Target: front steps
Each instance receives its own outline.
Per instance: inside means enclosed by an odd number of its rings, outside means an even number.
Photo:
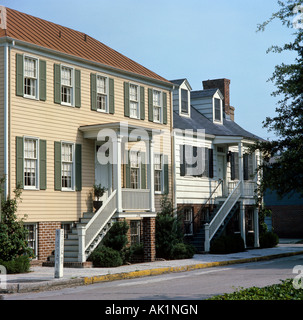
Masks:
[[[74,268],[92,267],[92,263],[88,261],[84,262],[79,262],[78,258],[79,252],[79,245],[78,226],[86,226],[93,217],[95,213],[86,212],[80,220],[70,231],[67,235],[67,239],[64,239],[64,267],[69,268],[67,267]],[[92,252],[97,246],[101,241],[109,230],[112,224],[111,220],[101,231],[90,246],[88,254]],[[54,250],[51,256],[49,256],[46,262],[43,262],[42,266],[46,266],[51,267],[55,265],[55,261]]]

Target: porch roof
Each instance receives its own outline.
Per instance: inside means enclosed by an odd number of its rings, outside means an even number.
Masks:
[[[153,136],[162,134],[162,129],[148,128],[127,123],[128,122],[115,122],[113,123],[107,123],[90,125],[80,126],[79,129],[84,134],[84,138],[91,139],[98,139],[98,135],[100,134],[102,135],[101,131],[103,131],[103,136],[110,136],[111,133],[115,133],[117,136],[126,137],[141,137],[141,140],[152,140]]]

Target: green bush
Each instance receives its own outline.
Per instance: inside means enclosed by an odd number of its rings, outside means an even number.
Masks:
[[[170,259],[175,259],[173,260],[182,259],[187,259],[192,258],[195,253],[195,247],[190,244],[181,243],[177,243],[172,246],[170,254]]]
[[[0,260],[0,265],[3,265],[6,269],[7,274],[26,273],[30,271],[30,259],[29,257],[25,255],[26,256],[20,256],[10,261],[4,261]]]
[[[279,239],[277,235],[273,232],[264,232],[260,237],[260,247],[263,248],[269,248],[274,247],[279,243]]]
[[[246,289],[241,288],[233,293],[215,296],[208,300],[303,300],[303,289],[294,289],[293,284],[293,279],[287,279],[281,282],[283,283],[264,287],[263,288],[253,287]]]
[[[111,248],[119,252],[121,252],[125,247],[128,242],[127,234],[129,227],[125,220],[122,222],[116,222],[114,223],[102,242],[104,246]]]
[[[230,253],[241,252],[245,250],[244,242],[240,234],[234,234],[233,235],[221,236],[220,238],[214,239],[211,243],[210,249],[210,253],[217,254],[225,254]]]
[[[92,253],[89,260],[92,261],[94,266],[97,267],[117,267],[122,265],[123,261],[121,256],[119,252],[111,248],[104,246],[100,246]]]

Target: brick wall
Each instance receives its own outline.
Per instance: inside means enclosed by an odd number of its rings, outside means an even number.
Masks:
[[[275,231],[279,237],[290,238],[303,238],[303,205],[287,205],[283,206],[273,206],[267,207],[272,210],[272,225]]]
[[[150,262],[155,261],[156,257],[155,236],[156,221],[155,218],[151,218],[145,217],[147,218],[143,218],[143,231],[144,257],[144,261],[146,262]]]
[[[61,222],[40,222],[38,225],[38,259],[41,260],[46,260],[48,256],[50,256],[53,250],[55,250],[55,233],[56,229],[60,229],[61,227]]]

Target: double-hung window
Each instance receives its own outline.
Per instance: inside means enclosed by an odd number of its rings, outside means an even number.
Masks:
[[[129,87],[130,97],[130,117],[134,118],[138,118],[140,117],[139,106],[139,86],[132,84],[131,83]]]
[[[38,94],[37,95],[38,83],[37,85],[38,79],[38,75],[37,77],[38,71],[38,61],[37,59],[25,56],[24,59],[24,96],[27,97],[33,98],[37,98]]]
[[[38,187],[38,140],[33,138],[24,138],[24,187],[27,189],[37,189]]]
[[[154,159],[154,180],[155,192],[162,192],[163,188],[163,182],[162,184],[163,178],[163,174],[162,155],[160,154],[155,154]]]
[[[72,105],[73,103],[73,69],[65,66],[61,66],[61,102],[68,105]]]
[[[140,220],[132,220],[134,221],[130,221],[130,227],[131,241],[131,245],[135,245],[140,244],[140,236],[141,224]]]
[[[61,152],[61,170],[62,186],[62,190],[74,190],[74,145],[69,143],[62,143]]]
[[[140,187],[140,153],[136,151],[131,151],[130,156],[130,187],[133,189],[139,189]]]
[[[156,90],[153,90],[153,108],[154,122],[158,122],[161,123],[162,121],[162,115],[161,98],[161,92]]]
[[[108,78],[106,77],[101,76],[97,76],[97,110],[100,111],[104,112],[108,112]]]
[[[221,117],[221,100],[217,98],[214,98],[215,108],[215,119],[216,121],[220,121],[222,120]]]

